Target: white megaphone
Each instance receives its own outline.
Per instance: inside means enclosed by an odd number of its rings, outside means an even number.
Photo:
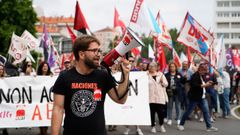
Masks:
[[[107,67],[111,67],[115,62],[116,61],[121,57],[125,55],[127,52],[136,47],[140,46],[144,46],[143,42],[136,36],[132,30],[128,27],[126,30],[125,34],[122,39],[120,43],[104,57],[102,62],[101,63],[102,66]]]

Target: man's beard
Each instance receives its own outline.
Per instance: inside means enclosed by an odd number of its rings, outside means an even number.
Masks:
[[[95,69],[99,67],[99,65],[96,65],[93,60],[90,60],[90,59],[86,57],[84,60],[84,64],[89,68],[91,69]]]

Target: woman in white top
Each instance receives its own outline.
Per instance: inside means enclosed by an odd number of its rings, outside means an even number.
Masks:
[[[168,97],[166,91],[166,87],[168,86],[168,82],[163,73],[159,72],[157,72],[157,64],[154,62],[153,62],[149,64],[148,76],[149,80],[149,99],[151,118],[151,127],[152,127],[151,131],[152,133],[156,133],[155,122],[155,113],[159,114],[158,115],[160,127],[161,132],[166,132],[166,131],[163,125],[165,106],[168,101]]]

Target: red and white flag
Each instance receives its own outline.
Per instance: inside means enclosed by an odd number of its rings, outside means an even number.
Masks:
[[[132,15],[130,21],[130,26],[132,29],[136,28],[143,30],[147,32],[153,31],[157,33],[160,33],[161,31],[161,29],[159,28],[157,23],[151,11],[147,6],[144,0],[136,0],[133,10]]]
[[[126,26],[122,20],[121,21],[120,16],[116,8],[114,8],[114,28],[118,29],[118,28],[122,29],[119,31],[123,34],[124,34],[126,30]]]
[[[209,49],[209,45],[213,45],[212,44],[214,40],[213,35],[211,34],[203,27],[188,13],[187,13],[185,18],[181,29],[179,35],[177,39],[177,41],[189,47],[195,51],[195,52],[200,54],[201,55],[205,55],[207,54]]]
[[[173,46],[172,39],[170,33],[169,33],[166,25],[162,17],[161,15],[160,17],[160,11],[159,11],[156,18],[157,23],[161,30],[162,30],[161,33],[157,34],[157,33],[152,34],[157,38],[157,41],[161,43],[165,46],[171,50],[172,50]]]
[[[21,38],[25,39],[28,43],[28,46],[30,51],[33,50],[37,49],[40,43],[39,40],[36,39],[31,33],[26,30],[25,30],[21,36]]]
[[[22,62],[27,56],[27,52],[29,51],[28,48],[27,41],[24,39],[18,36],[13,33],[12,35],[11,42],[8,52],[15,60],[13,63],[16,64]]]

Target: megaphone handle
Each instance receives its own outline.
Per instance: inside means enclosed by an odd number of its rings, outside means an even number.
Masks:
[[[108,66],[107,70],[109,74],[110,75],[111,75],[114,82],[118,84],[123,83],[125,80],[125,75],[123,71],[122,65],[120,65],[121,70],[122,74],[122,80],[120,81],[118,81],[112,76],[111,71],[111,70]],[[126,93],[127,94],[129,90],[129,82],[128,83],[126,90],[122,96],[120,96],[117,90],[116,86],[114,86],[114,92],[115,90],[116,95],[118,98],[120,100],[125,97]],[[129,81],[129,77],[128,80]]]
[[[129,57],[129,53],[128,51],[125,55],[125,56],[128,61]]]

